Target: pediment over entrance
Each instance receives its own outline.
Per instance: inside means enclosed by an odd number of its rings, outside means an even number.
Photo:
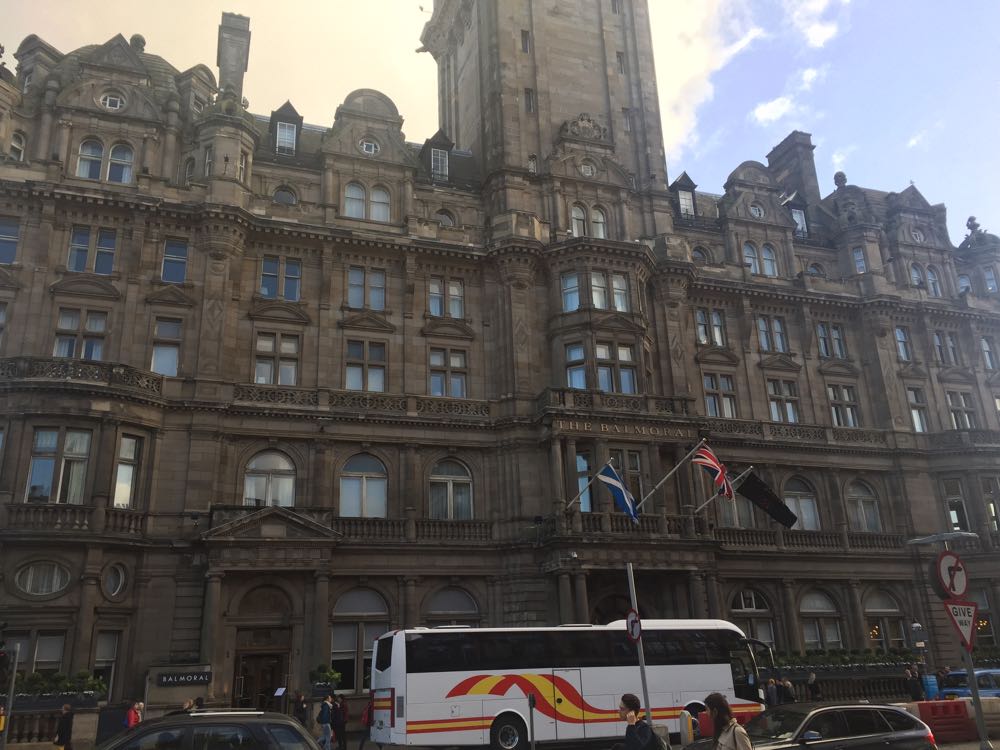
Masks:
[[[204,534],[203,538],[207,541],[220,540],[232,541],[261,539],[276,540],[284,539],[301,540],[340,540],[342,534],[317,521],[289,508],[279,507],[269,507],[249,512],[219,525]]]

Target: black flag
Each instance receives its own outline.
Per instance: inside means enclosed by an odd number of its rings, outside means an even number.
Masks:
[[[773,519],[787,528],[791,528],[797,521],[797,517],[762,479],[753,472],[750,472],[737,487],[737,492],[745,497],[769,515]]]

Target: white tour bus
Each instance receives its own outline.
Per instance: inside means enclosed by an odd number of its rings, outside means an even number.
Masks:
[[[375,644],[371,684],[374,697],[373,740],[380,744],[431,746],[489,745],[496,750],[524,750],[529,744],[529,694],[536,696],[533,723],[536,742],[584,740],[623,737],[625,726],[617,711],[623,693],[642,694],[636,645],[627,638],[624,619],[605,626],[567,626],[547,628],[419,628],[385,633]],[[720,620],[644,620],[642,635],[653,721],[677,733],[680,710],[700,711],[706,694],[718,691],[728,697],[737,716],[759,713],[763,696],[751,644],[734,624]]]

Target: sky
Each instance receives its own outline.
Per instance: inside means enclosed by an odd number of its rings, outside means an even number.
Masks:
[[[899,193],[913,182],[930,203],[946,203],[951,240],[957,245],[965,235],[965,219],[974,214],[985,229],[1000,233],[1000,41],[1000,0],[653,0],[649,0],[669,180],[686,170],[702,191],[720,193],[729,173],[745,160],[766,161],[766,154],[795,128],[812,134],[821,193],[833,191],[833,173],[843,169],[851,184]],[[393,99],[403,117],[407,140],[421,142],[437,131],[436,66],[428,53],[418,53],[420,34],[434,0],[202,0],[145,1],[39,0],[27,4],[6,0],[0,34],[8,66],[14,68],[13,54],[23,37],[34,32],[64,53],[121,34],[141,33],[147,40],[146,51],[161,55],[182,70],[203,62],[215,71],[217,30],[222,10],[250,16],[252,41],[244,92],[254,112],[267,114],[289,98],[308,123],[331,125],[338,104],[356,88],[377,88]]]

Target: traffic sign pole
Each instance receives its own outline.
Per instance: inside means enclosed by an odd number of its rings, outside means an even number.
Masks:
[[[639,661],[641,682],[644,704],[649,715],[649,720],[650,726],[652,729],[652,707],[650,701],[647,682],[645,660],[642,640],[640,634],[640,638],[636,641]],[[627,565],[627,573],[631,603],[632,609],[638,612],[636,590],[632,563],[630,561]]]

